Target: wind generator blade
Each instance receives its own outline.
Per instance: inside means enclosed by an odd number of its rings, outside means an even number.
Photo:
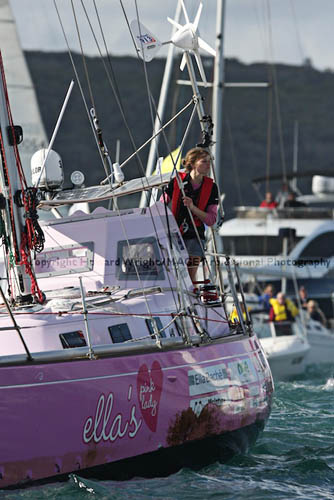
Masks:
[[[193,23],[195,30],[197,30],[203,6],[203,3],[201,2],[198,9],[195,19]]]
[[[181,25],[174,20],[169,17],[167,17],[167,20],[178,29],[182,29],[182,25]]]
[[[182,8],[185,18],[187,24],[191,23],[190,22],[185,6],[185,5],[183,0],[181,0],[181,4]]]
[[[130,28],[134,36],[137,47],[138,52],[143,59],[147,62],[149,62],[153,59],[160,48],[162,44],[156,36],[147,28],[141,23],[137,20],[133,20],[130,25]]]
[[[186,57],[185,53],[184,53],[181,60],[180,69],[182,71],[184,70],[186,63]]]
[[[205,51],[211,55],[215,57],[216,55],[216,51],[202,39],[199,36],[198,41],[198,43],[200,48]]]
[[[205,87],[207,86],[207,82],[206,77],[202,63],[201,58],[197,50],[195,51],[193,51],[198,67],[201,77]]]

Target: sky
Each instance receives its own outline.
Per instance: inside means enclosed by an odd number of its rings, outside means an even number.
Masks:
[[[333,51],[334,39],[333,21],[334,17],[334,0],[226,0],[226,8],[224,50],[226,57],[235,57],[246,63],[269,61],[298,65],[302,64],[306,58],[311,59],[313,66],[318,69],[334,69]],[[54,5],[54,0],[10,0],[23,50],[66,51],[66,45]],[[136,18],[136,3],[141,22],[162,41],[166,41],[170,38],[171,26],[167,21],[167,16],[174,18],[177,0],[122,0],[129,21]],[[135,54],[124,16],[120,4],[120,0],[95,0],[110,53],[114,55]],[[203,0],[204,5],[199,28],[201,37],[211,45],[215,44],[216,0]],[[56,1],[71,49],[78,50],[79,46],[70,0],[56,0]],[[98,52],[81,5],[81,0],[73,0],[85,52],[93,56]],[[92,0],[83,0],[98,37],[99,32]],[[190,20],[194,19],[200,0],[185,0]],[[166,49],[162,48],[160,55],[166,55]]]

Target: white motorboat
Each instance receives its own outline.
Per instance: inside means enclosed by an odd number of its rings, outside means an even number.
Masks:
[[[262,315],[252,315],[254,328],[266,355],[274,378],[276,380],[285,380],[304,373],[307,365],[311,349],[308,340],[303,333],[303,328],[299,321],[293,322],[268,322],[268,318]]]
[[[305,323],[307,338],[310,345],[310,350],[307,355],[306,361],[307,365],[325,363],[334,363],[334,331],[331,329],[324,326],[318,321],[308,319]]]

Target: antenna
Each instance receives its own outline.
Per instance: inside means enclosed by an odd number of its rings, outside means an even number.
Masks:
[[[150,62],[158,51],[162,45],[166,45],[168,43],[172,43],[177,47],[182,49],[184,53],[181,61],[180,68],[182,72],[186,64],[186,53],[194,55],[204,86],[208,85],[199,50],[200,49],[215,57],[216,53],[214,49],[201,38],[199,34],[198,27],[203,6],[202,1],[200,4],[193,22],[191,23],[183,0],[180,0],[186,23],[183,26],[174,20],[168,17],[168,20],[177,30],[169,42],[160,42],[156,36],[137,20],[132,21],[131,25],[131,29],[134,35],[137,45],[138,52],[146,62]]]

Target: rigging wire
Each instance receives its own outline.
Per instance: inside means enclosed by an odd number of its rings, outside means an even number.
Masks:
[[[96,37],[93,32],[94,38],[101,56],[102,58],[102,54],[97,40]],[[122,3],[122,0],[120,0],[123,10],[124,14],[126,17],[126,21],[129,28],[130,29],[129,23]],[[148,91],[149,96],[152,96],[148,82],[148,78],[146,81],[147,85],[147,93]],[[138,153],[138,148],[133,154],[133,155],[129,157],[126,161],[130,161],[131,157]],[[145,172],[142,164],[140,160],[140,165],[143,173],[146,178],[145,173]],[[173,161],[174,165],[174,169],[177,163],[177,159],[176,162]],[[196,226],[195,231],[198,237],[199,238]],[[154,224],[154,220],[151,214],[151,216],[153,225]],[[190,213],[190,217],[192,221],[193,221],[192,213],[191,215]],[[157,231],[155,231],[156,233],[157,239],[159,242],[159,239],[157,235]],[[89,23],[92,30],[93,31],[91,23]],[[150,212],[151,213],[151,211],[150,207],[148,207],[148,208]],[[123,167],[125,163],[123,162],[124,163],[120,166]],[[87,13],[85,10],[86,15],[87,17]],[[193,223],[194,227],[195,226],[194,222]],[[105,66],[106,72],[107,70]],[[143,183],[144,185],[144,181],[142,181]],[[175,119],[176,117],[172,118]],[[125,115],[124,118],[125,120]]]
[[[233,138],[231,125],[228,112],[226,108],[225,115],[226,113],[226,119],[225,117],[227,128],[229,141],[230,143],[230,147],[232,163],[234,174],[234,176],[236,180],[237,191],[240,205],[243,205],[242,195],[241,190],[241,186],[238,166],[235,151],[234,142]],[[246,238],[246,243],[248,254],[251,254],[250,243],[249,238]]]
[[[129,32],[133,43],[136,55],[139,61],[141,60],[133,34],[131,30],[130,24],[124,7],[122,0],[120,2]],[[147,79],[146,84],[147,92],[154,108],[154,111],[159,122],[162,127],[162,122],[161,118],[158,113],[157,107]],[[169,153],[170,158],[174,166],[176,165],[173,158],[172,154],[172,150],[168,141],[167,137],[163,131],[162,136],[164,140],[166,148]],[[154,129],[154,120],[153,122],[153,131]],[[146,64],[144,60],[143,59],[143,63]],[[139,20],[137,18],[137,23]],[[157,152],[158,155],[158,149]]]
[[[297,19],[294,2],[293,0],[290,0],[290,5],[292,13],[292,16],[295,28],[298,47],[300,54],[302,64],[305,60],[305,51],[304,51],[302,43],[298,24]]]
[[[65,41],[70,59],[72,66],[79,88],[80,92],[84,105],[88,118],[93,134],[102,163],[104,169],[105,171],[105,163],[103,155],[101,149],[99,145],[94,126],[92,122],[90,114],[85,96],[83,90],[81,83],[74,61],[67,37],[65,32],[64,27],[57,4],[57,0],[53,0],[54,5],[57,13],[58,18],[62,31]],[[110,187],[111,189],[111,183],[109,180]]]
[[[257,0],[254,0],[254,7],[262,45],[263,45],[264,59],[268,65],[267,74],[269,89],[268,87],[267,108],[267,119],[266,142],[266,149],[265,172],[266,181],[265,186],[265,192],[270,191],[269,180],[271,165],[272,128],[273,102],[273,81],[270,60],[270,52],[267,31],[268,31],[265,13],[266,12],[265,5],[265,0],[259,0],[262,4],[262,8],[258,6]]]
[[[101,51],[99,47],[99,44],[97,40],[93,29],[90,22],[86,9],[84,9],[85,13],[92,31],[97,46],[101,56],[102,57]],[[109,76],[109,72],[104,63],[103,63],[110,83],[113,90],[114,90],[114,85],[113,87],[112,82]],[[143,167],[140,160],[141,167],[143,171],[144,175],[145,173]],[[124,114],[123,116],[123,120],[125,121],[126,124],[126,119]],[[147,85],[147,89],[150,94],[150,92],[149,85],[148,87]],[[152,213],[151,216],[153,224],[154,224],[154,219],[153,221]],[[115,92],[114,93],[117,101],[117,96]],[[157,235],[157,239],[159,243],[160,244],[158,236]],[[156,236],[157,234],[156,228],[155,227]],[[129,130],[130,134],[132,133]],[[149,207],[150,213],[151,211]],[[101,24],[100,25],[102,28]],[[103,62],[103,57],[102,60]]]
[[[132,156],[135,156],[141,170],[145,177],[145,171],[138,153],[139,150],[137,149],[129,126],[126,119],[119,92],[115,75],[112,69],[112,65],[110,57],[108,56],[109,65],[111,68],[114,81],[110,78],[108,70],[104,62],[101,50],[87,12],[82,1],[81,2],[85,13],[97,47],[105,70],[115,98],[118,105],[125,125],[127,129],[130,140],[135,151]],[[105,48],[107,49],[104,36],[101,22],[98,13],[97,9],[95,9],[98,16],[98,20],[103,39],[105,44]],[[149,208],[151,216],[152,224],[153,224],[157,240],[161,248],[158,236],[153,217],[152,216],[151,209]],[[149,200],[149,193],[145,192],[147,200]],[[173,293],[176,309],[178,308],[175,298]],[[167,271],[168,279],[170,283],[170,277]],[[123,6],[122,4],[123,12],[125,12]],[[132,35],[131,31],[130,29],[131,37]]]
[[[101,34],[106,54],[105,55],[107,58],[109,65],[112,79],[115,87],[115,91],[117,95],[119,100],[121,100],[119,89],[117,85],[117,82],[110,56],[109,50],[107,44],[102,25],[101,19],[97,8],[96,1],[97,0],[93,0],[94,7],[97,19]],[[83,8],[85,9],[83,2],[82,4]]]
[[[96,37],[94,29],[91,22],[87,11],[83,3],[83,0],[81,0],[82,6],[88,22],[91,31],[96,45],[101,59],[102,64],[106,73],[108,80],[112,90],[118,107],[122,117],[123,122],[126,128],[133,150],[136,151],[137,149],[134,138],[125,115],[124,107],[123,107],[120,95],[119,89],[118,89],[114,71],[112,72],[113,78],[111,77],[103,57],[99,42]],[[144,173],[144,168],[140,156],[136,154],[136,160],[140,168]],[[110,66],[112,67],[111,59],[109,57],[108,61]]]
[[[139,149],[136,148],[136,145],[126,118],[120,96],[119,90],[117,86],[116,77],[113,82],[103,58],[102,52],[98,41],[95,34],[94,30],[87,11],[84,5],[83,0],[80,0],[93,36],[98,50],[103,64],[104,69],[107,75],[108,80],[110,84],[123,119],[123,121],[128,131],[129,137],[135,151],[131,157],[136,156],[141,170],[145,177],[145,171],[140,158],[138,154]],[[152,215],[150,207],[149,208],[152,222],[157,240],[160,244],[158,235]],[[98,16],[98,20],[100,28],[103,32],[102,25],[100,21],[100,17]],[[108,57],[109,65],[112,67],[111,59]],[[113,78],[116,75],[112,72]],[[143,190],[145,185],[143,180]],[[103,34],[103,39],[105,42],[105,38]],[[147,192],[146,194],[147,198],[149,195]],[[168,273],[168,280],[170,280]],[[97,16],[98,12],[96,8]],[[177,305],[175,301],[176,308]]]
[[[196,225],[195,225],[193,216],[189,208],[187,208],[195,233],[197,239],[202,250],[204,255],[205,255],[202,243],[199,236]],[[122,0],[120,0],[125,18],[130,32],[139,58],[139,56],[133,36],[131,32],[130,24],[129,24],[127,16],[123,5]],[[169,146],[170,155],[173,165],[173,169],[171,175],[172,176],[176,168],[178,157],[174,163],[174,161],[172,156],[170,147]],[[147,89],[148,96],[154,101],[152,95],[149,84],[148,79],[146,79]],[[212,273],[208,264],[205,256],[204,259],[208,267],[211,280],[213,280]],[[147,74],[146,69],[146,63],[143,57],[144,67],[144,71],[145,75]],[[139,14],[137,9],[137,22],[140,27],[139,20]],[[182,181],[177,177],[177,181],[180,186],[182,185]],[[161,123],[160,117],[158,115],[156,105],[155,107],[155,111],[157,115],[160,122]],[[154,129],[154,120],[152,115],[152,125]],[[137,0],[135,0],[136,8],[137,6]],[[180,147],[180,152],[181,154],[182,147]],[[182,189],[183,195],[184,195],[183,187]]]
[[[278,85],[278,81],[276,67],[274,61],[273,37],[272,28],[271,11],[270,4],[269,0],[266,0],[266,13],[268,29],[269,46],[271,62],[271,66],[273,82],[274,95],[276,111],[277,122],[279,139],[280,152],[284,183],[287,179],[285,151],[283,137],[282,122],[280,105]]]
[[[149,84],[148,77],[147,69],[147,65],[144,57],[143,59],[143,65],[147,94],[149,106],[152,125],[152,129],[154,129],[154,118],[152,106],[152,101],[151,99],[153,98]],[[135,6],[138,25],[140,30],[140,25],[139,12],[138,7],[137,0],[135,0]],[[157,156],[159,156],[158,151],[157,152]],[[140,36],[142,34],[140,31]],[[142,45],[142,40],[141,43]]]
[[[75,23],[78,39],[80,47],[81,54],[83,65],[87,83],[89,94],[91,101],[91,105],[94,107],[95,111],[97,110],[94,99],[93,94],[90,77],[89,76],[88,68],[86,63],[86,59],[84,53],[79,27],[75,10],[73,2],[73,0],[71,0],[72,11]]]
[[[93,94],[92,88],[85,56],[81,39],[79,27],[76,14],[74,7],[73,0],[71,0],[72,10],[76,28],[79,43],[80,47],[82,60],[87,84],[91,102],[93,112],[91,108],[90,116],[94,118],[94,130],[97,137],[97,141],[102,154],[103,160],[103,164],[105,172],[108,176],[108,164],[106,154],[106,149],[102,139],[102,132],[98,127],[97,110]]]

